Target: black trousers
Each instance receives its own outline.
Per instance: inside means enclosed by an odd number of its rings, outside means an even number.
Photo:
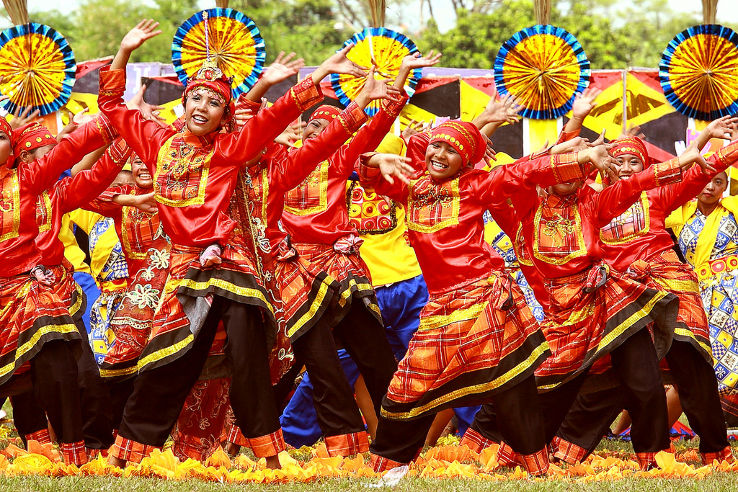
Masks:
[[[82,320],[78,320],[74,322],[83,339],[82,349],[77,358],[78,375],[81,398],[81,407],[84,439],[86,447],[93,449],[108,449],[113,443],[113,425],[111,397],[109,389],[102,379],[88,340],[86,328]]]
[[[611,353],[613,367],[624,388],[621,392],[622,404],[620,408],[625,406],[633,415],[632,440],[635,452],[658,451],[669,447],[667,407],[656,354],[648,330],[641,330],[630,337]],[[545,443],[551,442],[573,406],[586,377],[585,373],[554,389],[538,395],[539,404],[543,414]],[[502,436],[502,423],[495,421],[499,418],[492,409],[483,407],[479,418],[483,420],[484,433],[478,428],[474,428],[488,439],[499,441]],[[588,428],[593,426],[588,422],[579,424]],[[636,425],[636,413],[638,421]]]
[[[80,405],[80,391],[78,383],[78,373],[77,364],[73,353],[74,345],[82,342],[71,342],[56,340],[45,343],[37,355],[30,360],[34,398],[45,412],[60,442],[65,443],[72,443],[83,441],[82,416]]]
[[[33,390],[9,396],[13,409],[13,420],[18,433],[24,444],[27,444],[25,436],[32,433],[47,429],[48,425],[46,414],[37,401],[36,401]]]
[[[488,439],[504,440],[518,452],[527,455],[540,451],[545,445],[542,413],[537,401],[537,392],[534,375],[524,380],[507,390],[496,393],[489,402],[484,403],[472,426],[477,431]],[[390,420],[380,415],[377,430],[377,436],[371,446],[372,452],[386,458],[402,463],[409,463],[423,447],[427,434],[436,415],[432,414],[417,419],[409,420]]]
[[[397,362],[387,339],[385,330],[359,299],[354,299],[347,315],[332,329],[322,320],[292,343],[297,362],[305,365],[314,388],[313,399],[319,425],[325,437],[365,431],[365,427],[353,396],[354,392],[345,377],[337,354],[336,339],[341,343],[357,365],[364,379],[378,416],[382,401],[397,366]]]
[[[227,335],[226,355],[231,361],[233,370],[232,383],[229,396],[237,424],[246,438],[260,437],[275,432],[280,428],[279,415],[271,385],[266,346],[266,337],[258,308],[215,296],[207,317],[191,348],[179,358],[166,365],[142,372],[134,382],[134,389],[125,406],[119,435],[147,445],[163,446],[180,413],[188,393],[200,375],[213,341],[218,324],[222,320]]]
[[[110,396],[112,425],[114,430],[118,430],[122,422],[124,409],[129,398],[133,392],[135,377],[122,380],[108,381],[105,382]]]
[[[692,428],[700,437],[699,450],[704,453],[721,451],[728,445],[726,425],[720,403],[715,375],[712,367],[692,345],[687,342],[675,340],[666,356],[673,379],[677,386],[682,407]],[[595,448],[615,417],[624,406],[625,397],[622,389],[617,388],[580,396],[556,435],[591,452]]]

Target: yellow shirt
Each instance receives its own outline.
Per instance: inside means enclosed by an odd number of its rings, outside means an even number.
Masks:
[[[91,260],[90,265],[91,272],[96,281],[105,280],[111,280],[120,278],[123,272],[117,271],[109,278],[103,278],[103,271],[115,248],[120,249],[118,237],[114,226],[110,225],[105,231],[90,239],[90,256]],[[89,235],[98,222],[107,220],[107,218],[99,214],[81,209],[77,209],[69,214],[69,218],[73,222]],[[122,278],[126,278],[127,273]]]
[[[58,237],[64,245],[64,254],[66,258],[72,265],[75,272],[91,273],[90,266],[85,262],[86,256],[84,251],[79,246],[73,232],[73,225],[71,222],[69,214],[65,214],[62,218],[62,225]]]
[[[408,242],[404,207],[388,198],[377,195],[373,190],[366,190],[356,181],[349,181],[347,196],[349,218],[356,227],[364,241],[360,248],[360,255],[367,265],[375,287],[395,283],[413,278],[422,273],[413,249]],[[393,135],[387,135],[376,151],[381,152],[403,154],[404,147],[402,139]]]

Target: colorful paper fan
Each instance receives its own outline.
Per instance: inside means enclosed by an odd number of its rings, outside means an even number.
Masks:
[[[590,65],[582,47],[574,36],[562,28],[550,25],[536,25],[517,32],[501,46],[494,63],[494,78],[498,92],[504,95],[510,93],[517,97],[519,105],[523,106],[522,116],[534,119],[554,119],[570,111],[576,94],[588,86],[591,74]]]
[[[73,51],[63,36],[51,27],[36,23],[31,23],[8,28],[0,33],[0,76],[5,77],[0,87],[0,92],[10,98],[1,104],[8,112],[17,115],[29,107],[39,110],[41,115],[53,113],[66,104],[70,96],[75,79],[76,65]]]
[[[188,19],[177,29],[172,42],[172,62],[180,81],[185,85],[189,77],[195,75],[208,55],[215,58],[218,66],[226,76],[234,77],[233,98],[237,97],[242,93],[247,92],[256,82],[262,71],[266,55],[265,44],[255,23],[247,16],[236,10],[228,8],[214,8],[196,13]],[[207,21],[207,41],[205,26]]]
[[[405,56],[418,52],[416,45],[404,35],[383,27],[378,28],[367,28],[353,36],[344,42],[343,46],[354,45],[347,55],[348,59],[363,67],[371,67],[376,61],[375,76],[379,79],[394,79],[398,74],[402,60]],[[347,105],[358,96],[365,84],[365,79],[343,74],[331,74],[330,79],[332,87],[343,105]],[[413,95],[418,82],[422,76],[422,69],[414,69],[405,84],[405,90],[409,97]],[[366,113],[371,116],[377,113],[381,106],[381,102],[372,101],[365,109]]]
[[[663,53],[659,67],[659,78],[666,98],[677,111],[689,117],[709,121],[738,111],[738,34],[731,29],[720,25],[696,25],[683,31],[672,39]]]

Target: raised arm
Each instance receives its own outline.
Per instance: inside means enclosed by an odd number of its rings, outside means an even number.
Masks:
[[[567,141],[579,135],[585,118],[590,114],[597,104],[594,100],[601,94],[602,90],[594,87],[588,87],[582,92],[577,94],[572,106],[572,116],[567,122],[560,134],[556,143]]]
[[[377,194],[390,197],[406,206],[410,182],[408,176],[412,175],[414,170],[409,164],[411,159],[394,154],[367,153],[360,156],[357,168],[360,184],[365,188],[375,190]]]
[[[605,226],[614,218],[625,212],[637,199],[643,191],[681,181],[683,170],[700,160],[704,161],[696,149],[690,149],[680,156],[666,162],[655,164],[640,172],[635,174],[628,179],[618,181],[614,184],[605,188],[602,192],[594,194],[590,205],[592,209],[593,216],[597,218],[599,227]]]
[[[98,98],[98,104],[101,112],[109,118],[112,125],[153,173],[155,169],[157,156],[162,144],[176,132],[172,129],[165,127],[154,121],[145,118],[140,111],[127,108],[123,100],[126,82],[125,68],[131,53],[147,40],[161,33],[157,28],[159,24],[151,20],[144,20],[125,35],[110,67],[103,67],[100,71],[100,86]]]
[[[658,193],[658,199],[660,204],[666,211],[670,212],[678,208],[699,194],[702,189],[718,174],[724,171],[738,160],[738,141],[734,141],[726,146],[721,148],[715,153],[707,159],[714,167],[714,171],[706,172],[699,166],[693,166],[686,171],[681,182],[659,188]]]
[[[319,164],[327,159],[337,151],[366,120],[366,115],[356,102],[352,102],[349,106],[333,119],[329,125],[316,137],[305,140],[300,148],[288,150],[282,146],[282,150],[275,157],[272,161],[275,168],[271,171],[274,176],[278,176],[279,183],[283,190],[290,190],[299,185],[312,171]]]
[[[64,214],[82,207],[103,193],[114,180],[130,156],[131,150],[123,139],[119,138],[108,147],[100,159],[90,169],[79,172],[69,180],[63,188],[59,190],[62,210]]]
[[[534,193],[537,187],[545,188],[553,185],[585,179],[592,167],[605,170],[612,168],[612,158],[608,155],[605,145],[597,145],[577,152],[551,155],[544,155],[532,159],[523,158],[511,164],[499,167],[490,172],[488,177],[476,184],[475,195],[482,206],[490,206],[508,198],[515,199],[516,195],[522,193]]]
[[[356,101],[359,108],[363,109],[372,100],[385,99],[384,105],[368,124],[364,125],[356,134],[349,143],[340,148],[336,166],[329,171],[346,178],[353,172],[355,164],[361,154],[373,151],[377,148],[387,133],[391,130],[393,123],[406,103],[408,98],[404,93],[400,94],[398,90],[389,88],[381,81],[374,79],[372,69],[362,92]]]
[[[42,157],[20,167],[19,171],[32,192],[39,194],[52,185],[59,177],[61,173],[80,160],[88,153],[111,142],[116,136],[114,129],[104,115],[98,115],[95,119],[83,125],[73,132],[67,135],[46,154]]]

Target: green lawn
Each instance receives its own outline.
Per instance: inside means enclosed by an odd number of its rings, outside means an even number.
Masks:
[[[192,479],[184,481],[168,481],[163,479],[134,477],[130,478],[69,476],[61,478],[38,476],[5,477],[0,475],[0,491],[47,491],[70,490],[85,492],[134,491],[146,492],[171,491],[193,492],[206,491],[274,491],[284,492],[316,490],[345,491],[371,491],[370,486],[379,484],[380,480],[376,478],[326,478],[310,483],[289,483],[265,485],[249,483],[223,484]],[[405,477],[391,490],[412,492],[421,491],[484,491],[507,492],[542,491],[660,491],[677,490],[706,492],[711,491],[738,491],[738,473],[719,473],[715,472],[702,479],[658,479],[628,478],[609,481],[586,482],[579,478],[551,478],[544,480],[525,479],[521,480],[487,481],[468,479],[440,479],[420,477]],[[616,454],[623,457],[622,453],[633,453],[629,442],[603,440],[597,451]],[[698,439],[674,441],[677,456],[683,455],[684,451],[698,446]],[[310,453],[305,449],[292,452],[293,457],[302,460],[309,459]],[[14,438],[15,434],[11,433],[0,440],[0,449],[7,445],[7,438]],[[738,456],[738,443],[733,442],[734,455]],[[510,470],[504,470],[505,475],[510,475]]]
[[[32,476],[0,479],[0,491],[46,491],[73,490],[83,492],[106,492],[110,491],[151,492],[249,491],[253,490],[291,492],[314,490],[345,490],[368,491],[367,484],[377,483],[377,479],[326,479],[307,484],[293,483],[274,485],[242,484],[221,484],[190,480],[181,482],[139,478],[67,477],[57,478]],[[566,480],[549,480],[544,482],[522,481],[489,482],[470,480],[446,480],[415,478],[405,478],[391,490],[412,492],[443,490],[465,492],[493,490],[497,492],[556,491],[658,491],[677,490],[706,492],[711,491],[738,491],[738,475],[720,473],[701,480],[681,479],[627,479],[608,482],[582,483]]]

